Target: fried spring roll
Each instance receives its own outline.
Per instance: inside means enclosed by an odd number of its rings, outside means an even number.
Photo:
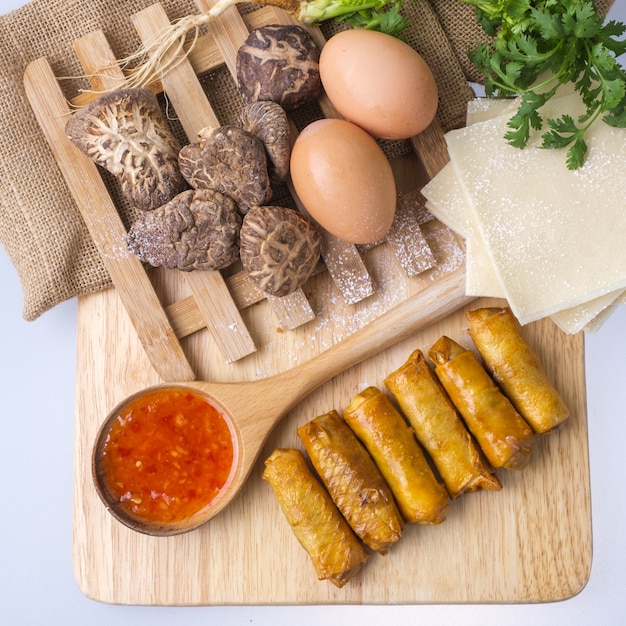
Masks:
[[[310,556],[319,580],[328,580],[340,589],[363,567],[370,556],[340,513],[328,493],[309,468],[302,453],[295,449],[277,449],[267,458],[262,478],[269,483],[296,538]]]
[[[508,399],[500,390],[478,360],[473,352],[464,348],[448,337],[442,336],[430,349],[429,356],[436,365],[435,372],[456,407],[487,458],[494,468],[521,469],[527,465],[530,459],[534,437],[534,432],[518,413]]]
[[[386,553],[392,545],[401,538],[404,523],[389,487],[367,451],[335,410],[317,417],[298,429],[298,433],[314,467],[338,508],[354,531],[369,548],[382,554]]]
[[[494,307],[475,310],[466,313],[469,324],[469,333],[484,362],[485,366],[522,416],[530,425],[536,433],[546,433],[559,427],[569,416],[569,410],[561,397],[550,381],[538,356],[524,338],[519,323],[509,308]]]
[[[374,386],[370,386],[354,397],[344,412],[344,420],[365,446],[391,489],[405,522],[420,524],[438,524],[444,521],[448,508],[448,493],[441,483],[437,480],[422,450],[415,439],[413,431],[393,405],[389,397]]]
[[[401,367],[387,376],[383,382],[395,399],[414,431],[418,440],[429,454],[451,497],[455,498],[464,493],[482,490],[501,490],[501,483],[492,471],[474,440],[463,423],[457,411],[441,385],[431,371],[421,350],[415,350]]]

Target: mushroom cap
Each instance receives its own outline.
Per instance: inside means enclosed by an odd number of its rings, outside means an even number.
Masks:
[[[266,203],[273,196],[269,177],[265,149],[262,143],[257,137],[237,126],[231,125],[201,131],[199,141],[183,147],[179,152],[178,163],[183,176],[194,189],[213,189],[227,195],[236,202],[240,211],[245,214],[252,206]]]
[[[239,258],[239,233],[242,220],[234,201],[227,196],[213,190],[188,190],[179,194],[168,203],[152,211],[142,213],[129,230],[127,241],[128,249],[143,261],[153,266],[186,271],[197,270],[218,270],[229,266]]]
[[[308,32],[299,25],[270,24],[252,30],[237,52],[236,65],[237,82],[244,101],[249,102],[269,100],[277,102],[286,109],[293,109],[318,98],[323,93],[319,70],[320,49]]]
[[[278,206],[258,206],[253,208],[244,216],[240,237],[240,254],[242,263],[254,283],[263,291],[273,296],[284,296],[294,292],[309,278],[319,261],[321,248],[321,234],[313,223],[296,210]]]
[[[131,204],[143,210],[152,210],[169,201],[187,186],[179,170],[177,160],[180,147],[167,124],[155,95],[150,90],[139,88],[129,88],[106,93],[73,114],[67,122],[65,130],[68,137],[86,156],[118,178],[121,184],[122,192]]]
[[[289,122],[285,111],[281,105],[272,101],[260,101],[250,103],[243,107],[239,119],[242,128],[260,139],[265,148],[269,162],[268,167],[270,178],[273,182],[281,183],[285,181],[289,172],[291,150]]]

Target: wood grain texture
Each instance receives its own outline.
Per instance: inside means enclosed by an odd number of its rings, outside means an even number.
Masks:
[[[582,336],[565,336],[548,320],[525,328],[525,334],[538,351],[573,413],[563,430],[540,439],[529,467],[518,473],[499,471],[503,491],[469,494],[451,503],[448,519],[437,527],[408,527],[402,539],[386,557],[374,556],[360,575],[341,590],[317,579],[306,554],[295,540],[268,486],[260,478],[264,460],[276,446],[299,446],[295,428],[331,408],[342,410],[356,393],[369,384],[381,385],[385,375],[401,364],[415,347],[426,349],[444,333],[469,346],[465,320],[461,310],[331,380],[294,408],[268,439],[244,489],[232,505],[200,529],[186,535],[159,540],[132,532],[112,519],[101,504],[91,482],[90,451],[100,421],[117,401],[146,385],[157,383],[135,338],[114,290],[82,298],[79,305],[74,560],[79,588],[90,597],[106,602],[168,605],[321,603],[542,602],[570,598],[585,586],[591,563],[591,523]],[[277,335],[268,330],[259,352],[217,373],[208,361],[198,371],[209,380],[253,379],[290,368],[345,335],[347,330],[364,322],[360,310],[324,315],[308,328]],[[267,309],[263,301],[249,309],[261,329]],[[334,288],[320,277],[319,291],[331,296]],[[195,350],[202,352],[202,341],[196,341]]]

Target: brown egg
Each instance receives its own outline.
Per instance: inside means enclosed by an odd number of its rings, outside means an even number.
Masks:
[[[309,124],[299,135],[293,146],[290,166],[292,179],[296,193],[311,217],[330,233],[348,242],[359,244],[373,243],[382,239],[391,226],[395,213],[397,193],[392,169],[383,151],[374,139],[361,128],[347,121],[338,119],[322,119]]]
[[[438,102],[438,90],[433,74],[425,61],[411,46],[392,36],[375,31],[353,29],[341,32],[329,39],[322,50],[319,64],[321,80],[327,95],[342,116],[363,128],[376,137],[387,139],[404,139],[417,135],[430,124],[436,113]]]

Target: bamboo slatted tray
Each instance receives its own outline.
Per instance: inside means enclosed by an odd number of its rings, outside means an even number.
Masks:
[[[582,336],[566,337],[547,320],[526,329],[573,412],[567,428],[539,442],[533,463],[523,473],[502,475],[503,492],[468,495],[453,503],[448,520],[437,528],[408,528],[400,544],[385,558],[374,557],[360,576],[341,590],[317,581],[307,557],[293,538],[268,487],[261,480],[262,461],[276,445],[297,445],[296,426],[325,411],[344,408],[353,395],[369,384],[382,385],[383,377],[402,362],[415,347],[428,348],[443,332],[467,344],[462,309],[464,302],[464,250],[454,234],[434,219],[418,226],[437,260],[434,268],[409,276],[394,238],[366,251],[342,248],[341,242],[326,240],[325,270],[315,275],[292,300],[264,299],[243,273],[192,277],[175,272],[148,270],[117,251],[124,232],[113,202],[102,186],[99,172],[63,143],[63,120],[71,111],[45,58],[32,62],[25,75],[26,89],[43,131],[111,271],[116,288],[79,298],[75,455],[74,558],[77,581],[85,595],[104,602],[168,605],[299,603],[523,602],[560,600],[576,594],[586,583],[591,559],[591,539]],[[429,324],[412,338],[357,366],[320,388],[290,413],[270,437],[245,489],[231,507],[197,532],[162,540],[140,535],[116,523],[101,506],[90,479],[90,450],[100,421],[117,402],[137,389],[169,379],[246,380],[267,376],[305,361],[412,296],[416,302],[426,313],[435,301],[443,304],[450,316],[437,320],[424,315]],[[292,20],[277,9],[265,8],[241,17],[235,9],[224,15],[180,66],[154,89],[164,89],[189,136],[202,125],[218,123],[205,96],[196,90],[195,76],[226,64],[232,72],[234,51],[251,27]],[[392,162],[400,191],[411,193],[448,160],[441,131],[436,124],[412,141],[415,151]],[[98,31],[76,42],[75,50],[88,75],[103,68],[113,59],[104,35]],[[159,4],[131,17],[141,38],[148,38],[168,21]],[[122,84],[123,77],[114,69],[97,74],[102,86]],[[106,213],[89,213],[96,197]],[[84,105],[90,97],[81,93],[71,104]],[[334,115],[328,102],[320,102],[324,115]],[[189,81],[195,86],[180,99],[182,80],[188,89]],[[320,44],[321,32],[311,29]]]
[[[258,291],[243,272],[230,276],[228,280],[219,272],[190,272],[183,276],[193,298],[172,303],[167,309],[158,303],[152,286],[140,264],[131,255],[122,253],[125,231],[113,200],[109,199],[98,169],[69,143],[64,132],[64,124],[71,112],[60,89],[53,87],[54,77],[45,59],[40,59],[38,71],[33,65],[26,74],[41,71],[36,88],[30,92],[33,106],[80,210],[154,366],[165,380],[180,380],[193,377],[176,339],[206,327],[227,361],[235,361],[255,351],[256,345],[238,310],[264,298],[268,300],[280,327],[287,331],[312,320],[316,315],[301,290],[284,298],[268,297]],[[200,130],[220,123],[196,75],[225,63],[235,81],[236,51],[248,34],[248,27],[237,11],[230,11],[212,27],[212,36],[202,38],[188,60],[180,53],[181,61],[154,86],[155,90],[164,90],[180,121],[189,141],[195,141]],[[323,253],[324,265],[349,305],[374,296],[375,286],[357,248],[324,232]],[[86,75],[91,77],[92,89],[71,99],[71,105],[80,106],[95,98],[99,89],[122,88],[126,80],[103,33],[95,32],[75,41],[75,50]],[[149,42],[168,26],[169,20],[161,5],[155,4],[131,18],[143,43]],[[428,268],[404,243],[398,222],[387,237],[409,276]],[[424,147],[425,161],[432,171],[438,171],[448,158],[440,130],[435,123],[428,132],[433,136],[430,145]],[[252,14],[251,26],[272,22],[292,23],[291,18],[277,9],[270,8]],[[412,222],[414,236],[422,236],[417,217],[412,211],[404,211],[402,220]],[[324,116],[339,116],[326,97],[321,97],[319,104]],[[311,34],[323,46],[323,34],[312,27]],[[298,199],[288,183],[293,200],[299,205]],[[292,121],[292,140],[298,135]],[[423,144],[416,141],[417,152]],[[91,183],[86,189],[85,180]]]

